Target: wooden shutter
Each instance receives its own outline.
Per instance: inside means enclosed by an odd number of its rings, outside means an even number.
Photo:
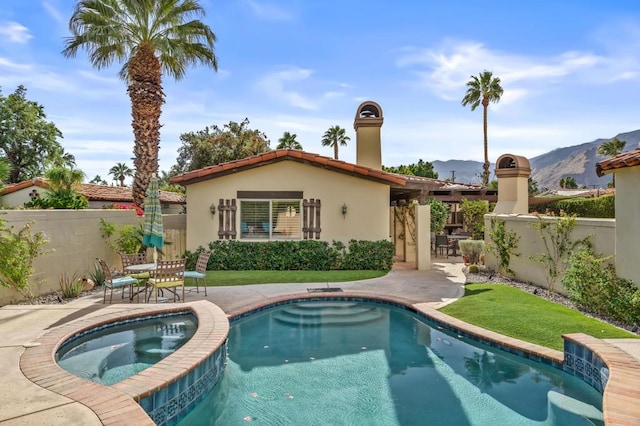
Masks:
[[[303,239],[320,239],[321,226],[320,223],[320,216],[321,201],[318,199],[305,200],[303,202]]]
[[[219,239],[236,239],[237,234],[236,229],[236,212],[237,208],[235,199],[219,199],[218,211],[219,215],[219,228],[218,233]]]

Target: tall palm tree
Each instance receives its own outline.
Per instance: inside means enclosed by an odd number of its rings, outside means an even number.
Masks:
[[[463,106],[470,105],[473,112],[479,105],[483,106],[484,151],[483,180],[483,185],[488,186],[490,173],[489,172],[490,165],[488,157],[487,119],[488,106],[490,102],[498,103],[503,93],[503,89],[500,84],[500,78],[493,76],[492,72],[485,70],[477,76],[471,76],[471,78],[466,84],[467,90],[462,101]]]
[[[133,176],[133,171],[124,163],[118,163],[108,171],[108,174],[113,176],[113,180],[117,180],[120,182],[120,186],[123,187],[125,186],[124,183],[125,178]]]
[[[609,157],[613,157],[619,154],[624,150],[627,141],[622,141],[615,137],[604,143],[598,146],[597,150],[597,154],[601,156]],[[612,187],[615,188],[615,173],[613,173],[612,182]]]
[[[324,134],[321,142],[323,146],[328,146],[333,147],[334,151],[334,159],[338,159],[338,145],[346,146],[348,141],[350,141],[350,137],[346,136],[345,129],[337,125],[336,125],[329,128]]]
[[[132,109],[132,127],[135,140],[134,149],[134,167],[133,198],[135,203],[142,205],[150,177],[158,172],[158,159],[161,107],[164,102],[164,94],[162,84],[162,73],[167,74],[177,81],[184,77],[188,66],[202,64],[217,71],[217,58],[214,51],[215,35],[210,28],[201,21],[192,17],[204,16],[205,12],[197,0],[78,0],[69,23],[72,36],[65,39],[64,57],[75,57],[79,48],[86,50],[93,68],[100,69],[107,67],[116,61],[123,64],[119,75],[126,83]]]
[[[275,149],[286,149],[303,150],[302,145],[296,140],[297,134],[292,134],[286,130],[283,135],[278,141],[279,143]]]

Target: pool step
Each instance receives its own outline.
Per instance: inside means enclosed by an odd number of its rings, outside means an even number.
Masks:
[[[322,303],[303,303],[292,306],[281,311],[275,314],[274,317],[277,321],[293,325],[313,326],[326,325],[347,325],[360,324],[377,320],[382,316],[380,309],[373,307],[361,306],[356,303],[350,304],[324,302]]]

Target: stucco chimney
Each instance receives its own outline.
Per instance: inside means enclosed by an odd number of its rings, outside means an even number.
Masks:
[[[497,159],[495,172],[498,179],[498,200],[494,209],[494,213],[501,214],[527,214],[529,207],[528,201],[529,197],[528,192],[528,179],[531,173],[530,163],[525,157],[509,154],[504,154]]]
[[[372,101],[365,101],[357,109],[354,121],[354,128],[356,132],[356,164],[379,170],[382,170],[381,153],[381,141],[380,130],[383,123],[383,116],[381,107],[376,103]]]

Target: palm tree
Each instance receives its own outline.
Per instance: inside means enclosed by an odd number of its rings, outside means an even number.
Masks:
[[[467,83],[467,90],[462,101],[463,106],[470,105],[473,112],[479,105],[483,105],[483,118],[484,146],[483,185],[487,187],[490,175],[489,170],[490,165],[488,157],[487,119],[488,106],[490,102],[498,103],[503,93],[503,89],[500,84],[500,78],[493,76],[492,72],[485,70],[477,76],[471,76],[471,78]]]
[[[604,143],[598,146],[597,150],[597,154],[601,156],[609,157],[613,157],[619,154],[624,150],[627,141],[622,141],[615,137]],[[613,173],[612,182],[612,187],[615,188],[615,173]]]
[[[107,185],[107,182],[103,179],[102,179],[100,175],[96,175],[94,178],[89,181],[90,184],[103,185]]]
[[[324,134],[322,140],[322,146],[328,146],[333,147],[334,151],[334,159],[338,159],[338,145],[346,146],[348,141],[350,141],[350,137],[346,136],[344,129],[337,125],[336,125],[329,128]]]
[[[276,149],[287,149],[302,150],[303,148],[301,144],[296,140],[297,134],[291,134],[290,132],[286,131],[280,139],[278,140],[279,144],[277,145]]]
[[[217,71],[217,58],[214,51],[215,35],[210,28],[201,21],[192,17],[204,16],[205,12],[197,0],[78,0],[69,23],[72,36],[67,38],[62,53],[65,57],[75,57],[79,48],[86,50],[93,68],[100,69],[107,67],[116,61],[123,64],[119,76],[126,82],[132,110],[132,127],[135,140],[134,149],[134,167],[133,198],[135,203],[142,205],[150,177],[158,172],[158,159],[161,107],[164,102],[164,94],[162,84],[162,73],[168,74],[177,81],[184,77],[188,66],[202,64]]]
[[[125,178],[133,176],[133,171],[124,163],[118,163],[108,171],[108,174],[113,176],[113,180],[118,180],[121,187],[125,186],[124,183]]]

